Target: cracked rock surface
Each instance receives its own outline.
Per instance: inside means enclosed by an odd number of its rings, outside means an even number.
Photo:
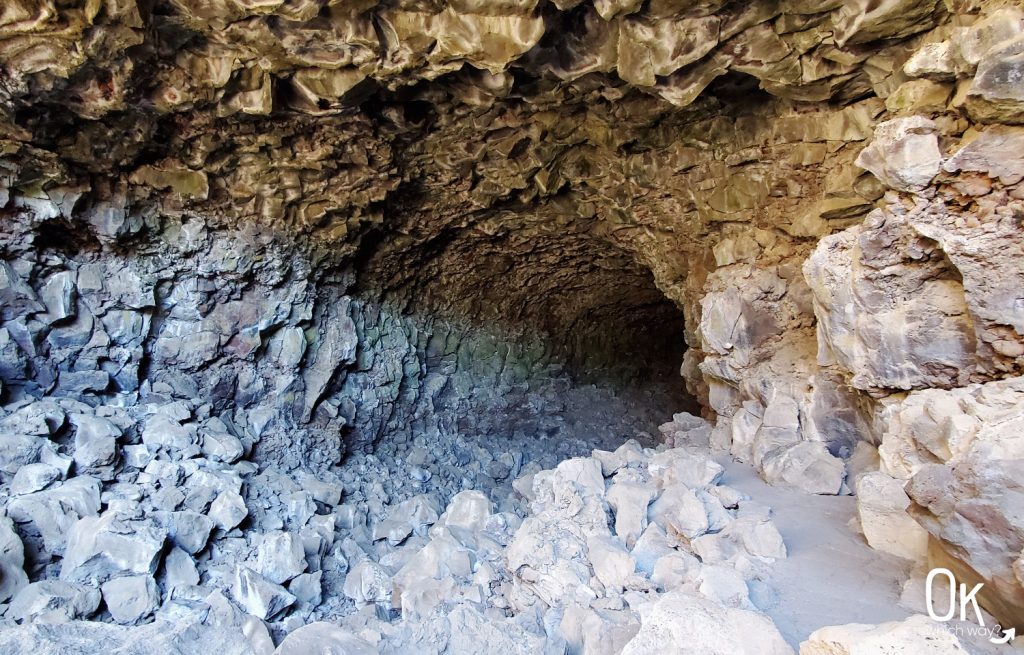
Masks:
[[[929,642],[958,653],[957,637],[917,618],[868,626],[857,620],[784,638],[766,613],[773,605],[772,566],[793,553],[765,505],[724,483],[712,451],[750,465],[768,483],[824,496],[857,495],[857,520],[848,535],[915,566],[907,590],[933,565],[986,588],[978,598],[991,620],[1024,628],[1024,529],[1019,499],[1024,419],[1024,10],[1003,0],[649,0],[338,1],[334,0],[7,0],[0,9],[0,653],[86,653],[99,642],[126,653],[507,652],[855,653]]]

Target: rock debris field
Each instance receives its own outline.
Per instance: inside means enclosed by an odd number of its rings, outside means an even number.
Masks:
[[[1024,542],[1024,8],[1015,0],[4,0],[0,5],[0,655],[279,655],[446,654],[915,655],[1012,653],[1024,645]]]
[[[788,552],[769,506],[722,482],[725,467],[711,456],[709,423],[684,412],[660,427],[660,438],[677,446],[646,447],[633,438],[608,451],[580,439],[551,448],[542,442],[512,442],[516,452],[496,454],[468,440],[416,444],[401,458],[360,455],[327,475],[257,466],[244,458],[245,445],[203,406],[154,396],[135,415],[113,406],[92,407],[66,399],[19,403],[5,408],[5,436],[3,456],[5,519],[1,526],[5,626],[0,632],[0,653],[92,653],[105,644],[125,653],[178,652],[269,653],[649,653],[792,653],[808,622],[783,636],[768,614],[780,603],[773,568]],[[826,628],[800,646],[802,653],[834,653],[832,641],[902,643],[915,652],[923,639],[938,652],[965,652],[951,633],[918,617],[873,628]],[[804,607],[810,625],[832,608]],[[797,529],[814,532],[816,516],[803,517]],[[867,604],[892,600],[867,587]],[[730,465],[741,478],[743,465]]]

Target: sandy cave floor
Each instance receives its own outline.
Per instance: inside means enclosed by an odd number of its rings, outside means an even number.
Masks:
[[[726,468],[722,483],[735,488],[772,508],[774,521],[786,544],[788,557],[773,563],[770,585],[774,595],[760,609],[770,616],[786,640],[796,647],[816,629],[826,626],[854,623],[874,624],[901,620],[925,608],[921,598],[920,606],[912,609],[901,605],[904,583],[911,576],[912,566],[909,561],[871,549],[855,529],[856,499],[852,496],[815,496],[798,490],[767,485],[750,466],[721,453],[715,459]],[[1024,652],[1024,644],[1019,641],[1011,647],[993,645],[975,634],[977,624],[955,621],[949,624],[966,648],[976,654]],[[990,626],[995,621],[986,615],[986,623]],[[912,598],[920,588],[908,593]]]

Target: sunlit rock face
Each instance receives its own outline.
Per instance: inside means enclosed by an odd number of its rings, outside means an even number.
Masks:
[[[908,543],[894,543],[885,526],[864,526],[888,550],[955,567],[987,583],[986,606],[1009,624],[1022,615],[1020,512],[1000,495],[1020,484],[1020,458],[1010,427],[1020,422],[1017,382],[1024,373],[1024,268],[1020,244],[1024,206],[1024,14],[1013,1],[502,1],[347,3],[318,0],[97,0],[79,4],[10,0],[0,10],[0,371],[5,429],[20,439],[0,456],[0,481],[8,485],[25,465],[19,488],[47,494],[73,470],[41,444],[78,439],[72,415],[95,413],[114,425],[127,452],[106,453],[110,435],[82,439],[81,472],[59,521],[47,521],[52,503],[22,501],[20,525],[57,525],[33,538],[28,559],[37,578],[58,564],[73,521],[95,515],[122,467],[147,469],[149,451],[248,469],[252,462],[327,475],[346,453],[386,453],[422,464],[423,436],[512,442],[541,435],[567,445],[580,432],[616,439],[685,407],[714,422],[710,443],[755,466],[768,481],[826,495],[871,488],[861,520],[903,507],[930,536],[907,530]],[[514,448],[486,463],[510,481],[519,471]],[[855,471],[846,460],[878,449],[881,463]],[[456,486],[468,459],[459,453],[458,466],[431,474]],[[353,495],[373,513],[384,501],[356,485]],[[72,608],[82,615],[93,597],[80,589]],[[594,412],[590,384],[612,399]]]

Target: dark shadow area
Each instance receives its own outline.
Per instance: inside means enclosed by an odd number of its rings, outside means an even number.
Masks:
[[[386,303],[410,317],[429,317],[483,331],[522,348],[539,341],[550,367],[579,385],[594,385],[614,390],[649,391],[672,405],[661,410],[665,416],[684,408],[696,410],[696,403],[686,392],[679,370],[685,350],[683,313],[656,286],[651,272],[636,261],[634,256],[593,233],[593,219],[555,214],[561,207],[545,205],[520,212],[510,208],[480,215],[468,225],[449,226],[411,242],[368,240],[373,252],[364,251],[359,258],[357,295],[367,301]]]

